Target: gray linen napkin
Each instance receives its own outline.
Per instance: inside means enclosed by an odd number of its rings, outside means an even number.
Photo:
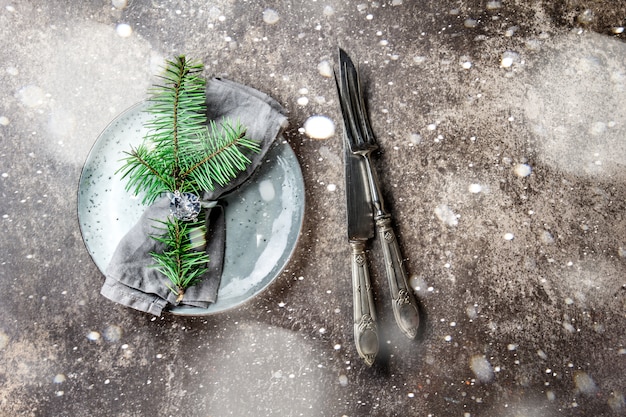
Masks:
[[[218,123],[224,118],[241,123],[246,129],[246,136],[260,142],[261,151],[251,156],[252,164],[226,187],[204,192],[203,201],[218,201],[218,206],[206,210],[207,240],[206,250],[210,258],[209,269],[200,283],[187,289],[181,303],[176,303],[177,295],[168,289],[169,280],[152,266],[154,262],[149,252],[163,250],[161,244],[149,236],[158,233],[158,223],[154,220],[164,220],[170,213],[169,198],[163,197],[147,208],[138,222],[121,240],[105,273],[106,278],[101,291],[102,295],[113,301],[138,310],[160,316],[163,310],[173,305],[186,305],[206,308],[217,299],[222,270],[225,244],[225,217],[223,208],[219,204],[219,198],[236,188],[248,179],[263,160],[268,150],[278,135],[287,125],[287,119],[281,106],[269,96],[252,88],[230,81],[216,78],[209,81],[206,88],[207,104],[207,118]]]

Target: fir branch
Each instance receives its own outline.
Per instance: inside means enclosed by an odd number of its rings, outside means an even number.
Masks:
[[[133,149],[129,152],[125,152],[128,156],[125,160],[126,163],[116,171],[116,174],[121,173],[123,178],[129,177],[126,187],[127,190],[132,190],[135,195],[145,192],[142,204],[151,204],[157,196],[169,190],[173,187],[172,181],[160,173],[161,169],[154,166],[158,159],[155,161],[151,156],[146,146],[142,144],[138,148]]]
[[[174,61],[168,61],[165,73],[159,78],[164,82],[152,88],[151,105],[148,110],[154,116],[145,125],[149,130],[144,140],[151,146],[144,145],[133,152],[129,153],[121,170],[123,177],[128,177],[127,190],[137,194],[144,192],[143,204],[151,204],[164,192],[190,192],[198,194],[205,190],[213,190],[216,184],[224,187],[250,164],[249,154],[260,150],[257,143],[245,137],[245,129],[239,123],[234,124],[229,120],[223,120],[219,128],[213,120],[208,127],[206,121],[206,101],[205,90],[206,82],[197,75],[203,69],[202,65],[191,62],[183,57],[179,57]]]
[[[176,219],[170,219],[161,222],[163,234],[152,238],[165,245],[166,249],[163,253],[152,252],[151,255],[155,261],[157,269],[168,278],[171,284],[167,287],[179,297],[178,303],[182,298],[185,289],[196,284],[206,271],[209,258],[204,250],[200,250],[199,245],[191,240],[190,233],[199,228],[205,229],[203,221],[186,222]]]
[[[197,143],[197,139],[206,129],[206,110],[205,80],[198,76],[204,65],[187,60],[184,56],[179,56],[173,61],[166,61],[165,73],[159,78],[164,82],[151,88],[150,106],[147,111],[155,116],[145,123],[145,127],[149,130],[143,141],[150,144],[150,151],[140,153],[144,160],[140,162],[137,154],[132,152],[125,160],[125,164],[122,170],[124,176],[130,177],[126,189],[135,193],[145,192],[143,203],[150,204],[165,191],[173,191],[180,188],[179,174],[181,170],[181,150]],[[159,185],[167,185],[166,189],[156,185],[155,176],[161,177]]]
[[[239,172],[244,171],[251,161],[247,154],[260,152],[260,148],[258,143],[245,137],[245,128],[240,124],[233,125],[229,120],[223,120],[219,130],[214,120],[210,124],[211,136],[208,129],[200,138],[201,152],[193,152],[189,157],[188,164],[180,174],[181,183],[190,184],[189,191],[194,192],[196,187],[202,190],[213,190],[216,182],[219,186],[225,186],[236,177]]]
[[[167,61],[165,71],[160,77],[161,84],[154,86],[151,90],[150,106],[148,110],[153,116],[145,125],[148,129],[143,144],[127,153],[123,165],[118,171],[127,181],[126,189],[137,195],[143,193],[143,204],[151,204],[160,196],[167,192],[180,196],[190,192],[195,199],[203,190],[213,190],[216,184],[224,187],[251,164],[248,154],[261,151],[258,143],[245,137],[245,128],[239,124],[233,125],[229,120],[223,120],[219,129],[213,120],[207,127],[205,81],[199,75],[203,70],[202,64],[189,61],[182,55],[173,60]],[[159,271],[168,278],[172,286],[167,287],[178,295],[178,301],[182,300],[185,288],[196,284],[207,270],[208,255],[203,251],[197,250],[189,235],[191,231],[204,226],[202,221],[193,220],[187,222],[170,215],[163,223],[163,236],[151,236],[166,247],[163,253],[151,253]],[[195,213],[188,218],[195,219]]]

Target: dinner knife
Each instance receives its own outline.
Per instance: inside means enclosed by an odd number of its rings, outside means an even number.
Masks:
[[[347,129],[344,129],[344,152],[345,184],[347,208],[347,224],[348,238],[351,248],[351,258],[353,297],[354,338],[357,351],[359,355],[369,367],[373,364],[379,349],[379,342],[375,306],[365,249],[368,241],[373,238],[375,229],[366,171],[363,158],[352,153],[348,144]]]

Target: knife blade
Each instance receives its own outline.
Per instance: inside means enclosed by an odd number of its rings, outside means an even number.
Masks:
[[[366,170],[363,158],[352,153],[348,144],[350,132],[346,125],[346,115],[343,111],[346,97],[342,92],[341,80],[336,78],[338,92],[344,118],[344,159],[348,238],[351,248],[351,260],[353,295],[354,336],[356,348],[359,355],[368,366],[372,365],[378,353],[379,345],[375,306],[365,249],[368,241],[374,237],[375,228]]]

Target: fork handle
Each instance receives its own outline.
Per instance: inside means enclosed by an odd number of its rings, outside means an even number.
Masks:
[[[359,355],[365,362],[368,366],[372,366],[379,349],[379,343],[374,300],[365,252],[365,243],[360,241],[350,242],[352,249],[351,257],[353,292],[354,328],[354,336],[356,348]]]
[[[386,271],[392,299],[392,307],[397,325],[406,336],[411,339],[415,338],[419,324],[419,315],[417,303],[412,290],[407,281],[407,275],[403,266],[401,253],[395,233],[391,224],[391,219],[389,215],[384,215],[377,218],[376,222],[381,244],[383,249]]]

